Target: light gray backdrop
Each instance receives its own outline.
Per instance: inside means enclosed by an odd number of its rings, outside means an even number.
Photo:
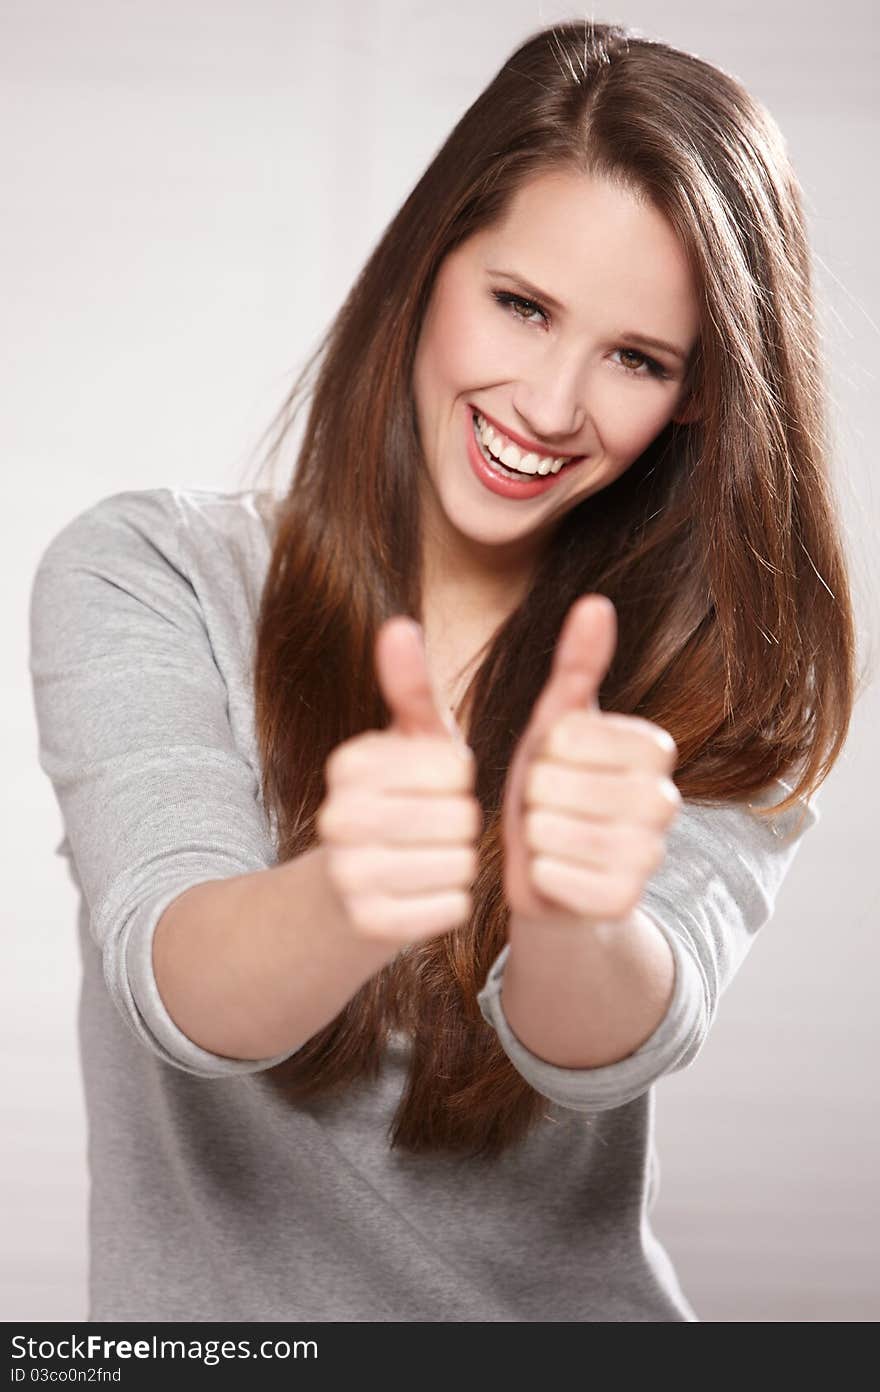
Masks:
[[[73,889],[57,856],[61,820],[49,782],[36,765],[36,735],[27,670],[27,598],[35,564],[48,539],[79,510],[113,491],[164,486],[246,487],[260,433],[385,225],[455,121],[516,44],[543,24],[585,12],[542,0],[449,0],[436,4],[199,0],[6,0],[0,13],[2,364],[4,632],[2,663],[4,945],[0,1029],[6,1073],[4,1097],[2,1319],[84,1318],[86,1166],[84,1116],[75,1031],[79,973]],[[662,1181],[655,1222],[704,1321],[867,1321],[880,1314],[877,1081],[877,685],[859,704],[847,752],[818,796],[822,814],[783,888],[777,911],[722,1003],[713,1033],[696,1064],[656,1088]],[[803,183],[816,255],[823,330],[832,368],[839,460],[836,477],[850,542],[864,645],[876,640],[878,502],[875,451],[878,277],[876,248],[877,24],[871,0],[840,0],[831,8],[804,0],[672,0],[662,5],[633,0],[592,11],[688,49],[738,76],[778,117]]]

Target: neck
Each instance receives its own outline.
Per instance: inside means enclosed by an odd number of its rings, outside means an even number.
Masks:
[[[533,579],[538,557],[536,551],[524,552],[522,546],[482,546],[465,538],[438,537],[426,531],[423,548],[422,569],[422,608],[457,624],[486,628],[487,623],[493,625],[510,614],[522,601]]]
[[[425,637],[426,653],[438,696],[445,709],[456,710],[494,635],[522,600],[531,581],[532,569],[524,569],[520,555],[516,565],[506,564],[496,552],[488,569],[471,549],[447,546],[426,549],[422,578],[421,620]],[[469,720],[469,708],[459,711],[460,731],[466,737]]]

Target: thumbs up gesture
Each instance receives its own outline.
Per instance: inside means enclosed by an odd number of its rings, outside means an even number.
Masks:
[[[385,731],[368,731],[341,743],[331,753],[325,764],[326,795],[316,818],[319,840],[324,846],[326,868],[353,934],[397,947],[445,932],[467,921],[472,911],[471,885],[477,874],[477,844],[482,824],[481,806],[473,793],[475,773],[474,754],[440,712],[432,690],[421,630],[413,621],[400,614],[382,624],[377,636],[375,652],[378,680],[393,720]]]
[[[615,606],[602,595],[585,595],[574,602],[563,623],[549,676],[510,764],[502,809],[502,836],[505,858],[504,891],[511,912],[520,918],[578,923],[626,918],[639,901],[646,881],[665,857],[665,831],[677,813],[682,799],[671,778],[678,750],[669,732],[642,718],[602,712],[598,705],[598,690],[613,657],[617,639]]]

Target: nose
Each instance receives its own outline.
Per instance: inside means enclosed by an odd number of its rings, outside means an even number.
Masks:
[[[528,380],[519,383],[512,403],[522,422],[523,433],[567,452],[567,446],[576,444],[587,418],[586,399],[586,378],[583,366],[571,353],[564,362],[559,355],[550,354],[529,375]]]

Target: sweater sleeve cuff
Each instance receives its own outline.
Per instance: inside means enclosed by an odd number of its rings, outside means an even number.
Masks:
[[[635,1052],[618,1061],[595,1068],[567,1068],[550,1063],[531,1052],[514,1034],[502,1009],[501,992],[504,968],[511,948],[509,942],[498,955],[477,998],[483,1017],[496,1030],[500,1043],[516,1069],[536,1091],[562,1107],[577,1111],[600,1111],[620,1106],[643,1094],[659,1077],[676,1069],[693,1056],[706,1030],[705,991],[701,969],[693,953],[678,935],[651,914],[652,921],[664,933],[673,954],[675,975],[672,997],[666,1013],[653,1033]]]
[[[204,1050],[181,1031],[168,1012],[159,992],[153,968],[152,947],[155,930],[164,909],[190,885],[179,883],[162,891],[141,905],[131,914],[112,960],[122,968],[112,980],[113,966],[104,959],[108,987],[120,1006],[125,1019],[142,1043],[170,1065],[185,1072],[206,1078],[252,1073],[269,1068],[289,1057],[296,1050],[289,1050],[270,1058],[254,1059],[235,1059]]]

